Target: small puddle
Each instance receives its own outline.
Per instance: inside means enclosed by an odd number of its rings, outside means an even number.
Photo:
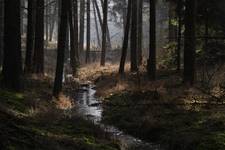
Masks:
[[[99,125],[105,132],[109,134],[111,139],[114,140],[119,141],[120,146],[121,150],[162,150],[162,148],[158,145],[153,144],[145,142],[132,136],[125,134],[124,132],[113,126],[106,125],[101,122],[102,118],[103,107],[101,106],[100,102],[96,96],[95,95],[96,91],[92,85],[87,85],[85,84],[80,86],[80,88],[76,91],[75,96],[76,101],[77,99],[77,103],[78,107],[76,109],[77,113],[83,117],[85,119],[91,121],[95,124]]]

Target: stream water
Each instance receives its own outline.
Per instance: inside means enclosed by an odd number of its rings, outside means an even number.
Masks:
[[[95,95],[96,91],[93,86],[86,84],[84,84],[80,86],[80,88],[76,91],[75,96],[76,102],[78,106],[76,110],[79,115],[88,120],[93,122],[95,124],[99,125],[105,132],[109,134],[110,138],[113,140],[119,141],[120,149],[123,150],[162,150],[159,145],[157,145],[145,142],[139,139],[129,135],[125,134],[124,132],[113,126],[105,125],[105,124],[101,122],[102,118],[103,108],[100,103],[98,99]]]

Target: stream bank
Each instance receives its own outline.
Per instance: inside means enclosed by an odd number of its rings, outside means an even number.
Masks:
[[[126,92],[113,95],[106,99],[105,98],[103,116],[103,122],[110,125],[113,125],[124,131],[124,132],[144,140],[158,143],[168,150],[225,150],[225,105],[218,105],[210,106],[210,104],[186,104],[180,100],[172,100],[170,101],[162,99],[159,94],[154,91],[138,92]]]
[[[95,95],[96,91],[93,85],[84,84],[80,86],[80,87],[75,93],[75,97],[77,106],[74,110],[76,114],[78,114],[87,120],[92,122],[97,125],[101,127],[100,128],[106,132],[108,138],[114,141],[119,144],[121,150],[160,150],[162,149],[160,145],[153,144],[149,142],[149,143],[130,135],[120,130],[112,124],[110,125],[104,124],[102,121],[103,113],[104,111],[103,106],[97,96]]]

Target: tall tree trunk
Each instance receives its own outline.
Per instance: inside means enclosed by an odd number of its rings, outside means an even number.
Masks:
[[[97,36],[96,34],[98,42],[98,46],[101,47],[101,42],[99,32],[98,24],[96,10],[95,5],[93,0],[92,2],[93,8],[94,17],[95,21],[96,32]]]
[[[57,62],[55,78],[53,93],[53,97],[54,96],[58,98],[59,95],[62,90],[63,71],[64,69],[64,56],[66,45],[66,39],[68,27],[68,13],[67,13],[69,6],[69,0],[64,0],[62,4],[61,2],[61,10],[60,23],[58,39],[58,43],[57,48],[58,46],[57,55]]]
[[[142,63],[142,43],[143,29],[142,30],[143,26],[143,12],[142,14],[143,6],[143,0],[139,0],[138,3],[138,8],[139,6],[138,11],[138,49],[137,47],[138,51],[138,65],[141,65]]]
[[[34,33],[35,25],[35,1],[33,0],[28,0],[28,20],[27,33],[26,50],[25,64],[24,68],[24,72],[27,73],[31,73],[32,71],[32,62],[33,58],[32,56],[34,48],[34,37],[35,31]]]
[[[196,41],[195,36],[195,25],[196,19],[195,21],[196,12],[195,14],[196,6],[196,1],[194,0],[186,0],[185,21],[185,33],[184,54],[184,70],[183,79],[185,84],[189,84],[190,85],[194,84],[195,76],[195,45]]]
[[[2,71],[3,79],[3,83],[5,87],[11,89],[16,90],[20,90],[21,86],[22,63],[21,56],[21,42],[20,13],[20,7],[21,5],[20,0],[5,0],[4,25],[4,53],[3,72]]]
[[[33,64],[34,73],[40,74],[44,74],[44,0],[36,0],[36,19],[35,34],[35,39],[34,56],[34,66]]]
[[[183,4],[182,0],[177,0],[178,2],[177,1],[178,5],[177,4],[178,10],[177,8],[178,12],[178,30],[177,45],[177,59],[176,57],[177,63],[177,71],[180,71],[181,67],[181,60],[180,62],[181,58],[181,44],[182,28],[182,10]]]
[[[49,7],[51,6],[48,5],[46,6],[45,7],[45,35],[46,39],[45,37],[46,47],[48,46],[49,34],[49,23],[50,15],[49,17],[50,13],[50,8]],[[49,0],[46,0],[46,4],[50,3],[49,2]]]
[[[121,59],[120,63],[119,72],[121,74],[125,73],[124,72],[125,63],[126,59],[127,53],[129,38],[130,24],[131,16],[131,12],[132,0],[129,0],[128,3],[126,22],[126,26],[124,36],[122,51]]]
[[[74,32],[75,40],[74,38],[75,48],[75,52],[76,64],[78,68],[79,62],[79,31],[78,27],[79,29],[78,24],[78,2],[77,0],[73,0],[73,2],[74,6],[73,4],[74,12]]]
[[[3,59],[3,37],[4,25],[3,21],[4,23],[4,0],[0,0],[0,72],[1,70]]]
[[[75,34],[77,35],[77,32],[76,34],[74,29],[73,18],[73,14],[72,16],[73,12],[72,14],[73,10],[72,12],[73,1],[77,1],[75,0],[70,0],[69,11],[69,19],[70,35],[70,63],[72,70],[73,76],[75,76],[77,72],[77,65],[76,54],[76,50],[78,50],[78,49],[75,45]]]
[[[130,56],[131,60],[130,60],[131,62],[131,72],[136,72],[138,71],[137,60],[137,13],[138,15],[137,10],[137,2],[136,0],[132,2],[132,14],[131,29],[131,35],[130,39],[131,37],[130,41],[131,57]]]
[[[106,39],[107,35],[106,37],[107,31],[107,27],[108,11],[108,0],[104,0],[103,9],[103,18],[102,33],[102,47],[101,58],[101,62],[100,64],[101,66],[105,66],[105,62],[106,52],[107,45],[106,41],[107,43]]]
[[[147,68],[149,77],[151,80],[155,80],[156,76],[156,5],[155,0],[150,0],[150,38],[149,55],[148,66]]]
[[[85,14],[85,0],[80,0],[80,27],[79,42],[79,53],[82,54],[83,54],[84,48],[84,26],[85,20],[84,22]]]
[[[87,28],[86,26],[87,30],[86,34],[87,32],[86,39],[87,37],[86,43],[87,41],[86,52],[86,64],[90,62],[90,31],[91,33],[90,29],[91,31],[90,27],[91,29],[90,24],[90,0],[87,0],[87,4],[86,2],[87,6]]]

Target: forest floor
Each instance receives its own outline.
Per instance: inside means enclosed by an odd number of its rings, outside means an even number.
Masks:
[[[64,96],[61,96],[60,100],[54,100],[51,95],[52,89],[52,84],[50,78],[41,79],[29,78],[25,83],[25,88],[23,93],[17,93],[4,90],[0,90],[0,150],[29,150],[33,149],[48,150],[86,150],[114,150],[118,149],[116,143],[111,142],[100,128],[87,121],[84,120],[75,114],[71,114],[70,109],[75,106],[70,99]]]
[[[97,63],[96,65],[84,66],[86,67],[80,69],[79,76],[81,80],[86,81],[88,80],[92,82],[96,85],[97,95],[102,98],[104,107],[103,118],[104,123],[116,126],[127,133],[145,140],[161,144],[165,149],[174,150],[225,150],[225,99],[219,97],[225,93],[217,90],[214,94],[206,94],[199,89],[199,85],[196,84],[194,87],[183,86],[181,76],[174,71],[160,71],[157,73],[158,79],[153,82],[149,81],[143,69],[137,74],[127,73],[122,77],[118,75],[118,66],[108,64],[104,67],[98,67]]]

